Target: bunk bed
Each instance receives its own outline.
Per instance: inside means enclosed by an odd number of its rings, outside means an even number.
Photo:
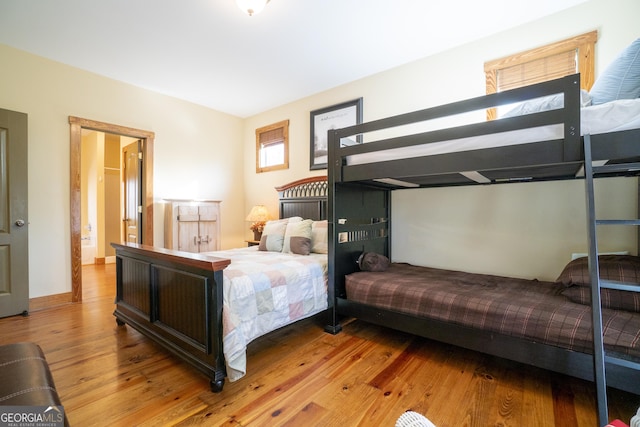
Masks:
[[[246,348],[251,341],[278,328],[325,311],[327,307],[327,241],[326,224],[327,178],[320,176],[303,179],[278,187],[280,220],[273,222],[275,232],[268,235],[266,227],[263,238],[281,242],[279,250],[269,244],[207,253],[191,253],[137,244],[112,244],[116,250],[116,307],[114,313],[118,325],[128,325],[142,333],[173,354],[207,375],[213,392],[221,392],[226,378],[234,382],[246,374]],[[282,249],[286,241],[290,241],[289,250]],[[293,248],[295,242],[303,242],[298,246],[307,250]]]
[[[589,122],[586,116],[600,117],[608,105],[582,108],[579,74],[552,81],[329,131],[329,292],[330,304],[328,332],[339,333],[342,317],[352,317],[489,354],[596,382],[600,420],[607,419],[606,385],[640,394],[640,313],[601,307],[600,289],[638,291],[640,287],[620,282],[620,277],[605,281],[599,274],[593,203],[593,177],[637,176],[640,171],[636,162],[640,155],[640,117],[610,126]],[[587,201],[589,254],[586,275],[592,284],[588,292],[594,304],[578,304],[559,294],[559,284],[449,271],[391,262],[388,268],[361,268],[360,257],[366,253],[378,254],[381,259],[391,259],[391,191],[398,189],[558,180],[584,179]],[[492,121],[480,120],[451,128],[428,125],[432,121],[513,103],[540,107],[520,109],[519,113]],[[564,318],[579,330],[581,337],[566,332],[553,316],[577,310],[572,316],[586,319],[578,325],[569,317]],[[541,336],[526,322],[529,317],[547,326]],[[536,293],[543,295],[541,302],[526,306]],[[503,327],[506,322],[518,325],[519,331]],[[485,317],[470,317],[475,309]],[[625,100],[623,104],[637,104],[640,100]],[[621,222],[638,225],[637,219]],[[357,138],[365,143],[352,144]],[[408,290],[409,296],[397,293]]]

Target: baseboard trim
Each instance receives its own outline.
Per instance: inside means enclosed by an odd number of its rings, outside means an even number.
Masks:
[[[68,304],[72,303],[72,292],[67,292],[69,293],[64,293],[45,296],[41,297],[31,298],[29,300],[29,311],[36,311],[57,306]]]

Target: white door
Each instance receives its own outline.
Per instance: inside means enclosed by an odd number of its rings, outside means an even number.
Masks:
[[[27,114],[0,109],[0,318],[22,313],[27,314],[29,307],[28,245],[27,189]]]

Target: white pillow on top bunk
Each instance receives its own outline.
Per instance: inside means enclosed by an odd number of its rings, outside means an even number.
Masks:
[[[594,105],[600,104],[620,99],[631,99],[640,97],[640,37],[619,54],[616,58],[604,71],[597,79],[591,89],[590,94]]]
[[[581,107],[603,104],[612,101],[624,99],[634,99],[640,97],[640,37],[619,54],[597,79],[589,92],[581,89],[580,94]],[[557,94],[534,99],[521,103],[501,116],[503,117],[511,117],[562,108],[564,104],[564,98],[562,94]]]
[[[564,108],[564,95],[561,93],[533,99],[520,103],[513,108],[502,115],[503,118],[519,116],[540,112]],[[581,89],[580,92],[580,97],[581,107],[585,107],[590,106],[592,102],[591,97],[588,91]]]

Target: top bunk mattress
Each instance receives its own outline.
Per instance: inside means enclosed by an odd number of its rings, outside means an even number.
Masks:
[[[346,165],[356,165],[434,155],[467,151],[481,149],[503,147],[564,138],[564,129],[562,124],[554,124],[486,135],[456,139],[425,144],[350,155],[346,157]],[[640,98],[619,100],[581,108],[581,135],[596,135],[635,129],[640,129]],[[526,114],[537,112],[529,110]]]
[[[358,272],[347,275],[345,279],[346,295],[348,300],[378,308],[526,339],[586,353],[592,353],[591,306],[571,302],[559,293],[564,289],[562,284],[463,272],[417,266],[394,262],[385,272]],[[603,309],[604,344],[607,350],[640,361],[640,313],[619,310]]]

